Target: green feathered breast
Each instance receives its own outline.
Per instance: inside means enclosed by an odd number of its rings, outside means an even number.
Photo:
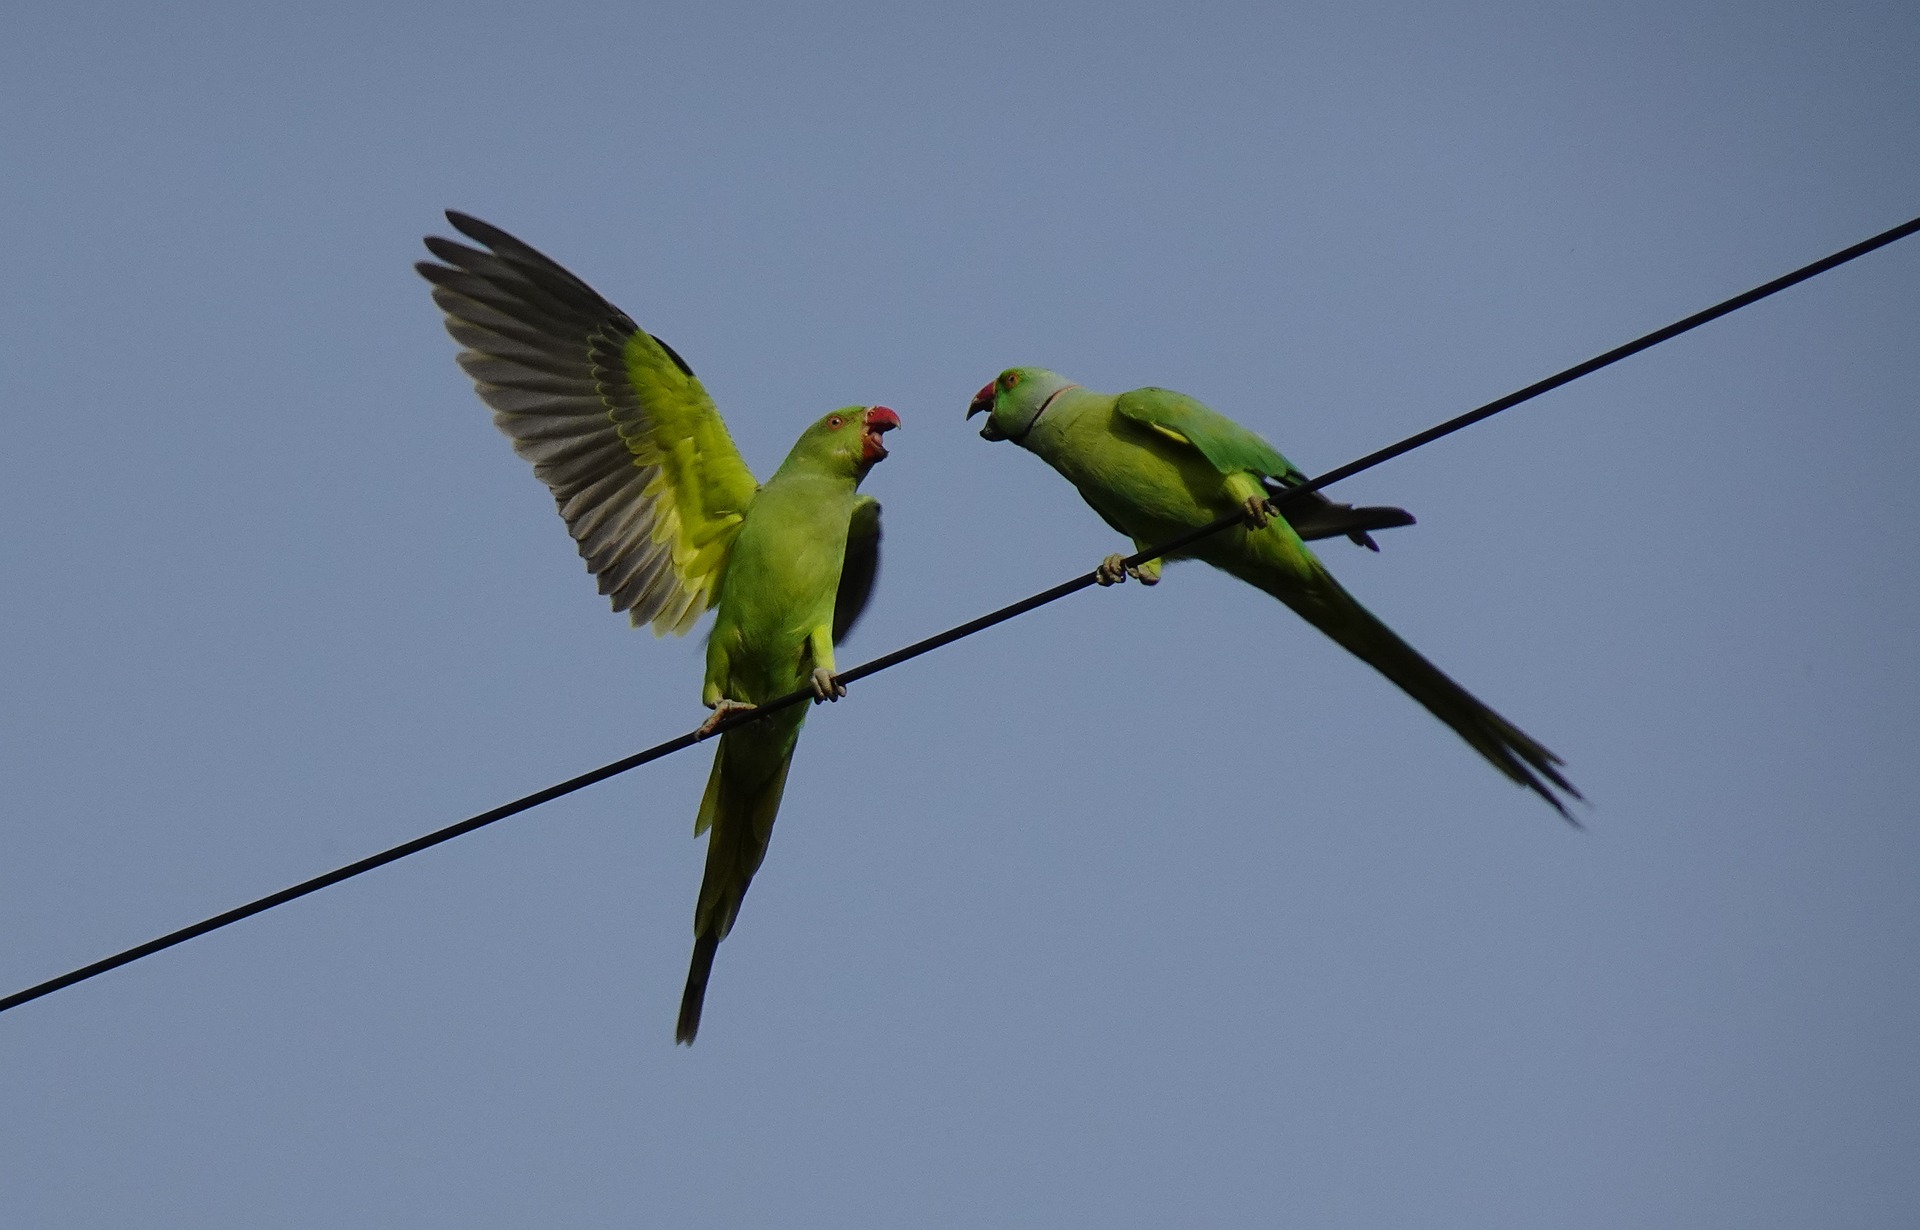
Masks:
[[[879,505],[855,488],[885,450],[878,437],[899,421],[884,407],[845,407],[812,424],[765,487],[756,484],[703,385],[682,357],[557,263],[502,230],[452,211],[448,220],[479,249],[435,236],[426,245],[443,263],[419,263],[450,333],[463,347],[458,359],[500,427],[550,490],[587,566],[616,610],[660,633],[686,633],[707,609],[716,609],[702,698],[712,707],[756,704],[834,678],[833,646],[865,608],[878,567]],[[715,952],[731,925],[765,853],[805,710],[794,708],[722,734],[695,829],[710,832],[706,870],[696,911],[696,941],[675,1035],[693,1041]]]

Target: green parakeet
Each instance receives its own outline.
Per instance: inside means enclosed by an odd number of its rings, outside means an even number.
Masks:
[[[760,486],[741,458],[711,398],[680,356],[552,260],[497,228],[449,210],[452,225],[486,251],[432,236],[425,244],[445,264],[417,263],[461,350],[457,358],[502,430],[551,490],[568,529],[613,609],[661,633],[684,634],[709,607],[717,611],[707,644],[703,703],[715,711],[702,729],[710,731],[724,714],[810,687],[817,702],[845,695],[835,676],[834,647],[862,612],[877,572],[881,507],[856,487],[887,451],[881,435],[899,426],[897,414],[883,406],[850,406],[828,413],[805,430],[773,477]],[[806,708],[796,707],[722,733],[694,828],[711,834],[695,918],[696,942],[676,1029],[677,1042],[693,1042],[717,945],[728,934],[765,852]]]
[[[1554,790],[1581,797],[1559,771],[1560,758],[1486,706],[1414,650],[1342,588],[1304,541],[1342,535],[1374,548],[1368,531],[1413,523],[1404,510],[1340,505],[1314,493],[1287,499],[1286,490],[1308,479],[1266,441],[1191,397],[1155,387],[1114,395],[1091,392],[1050,370],[1022,366],[1007,370],[975,394],[967,414],[987,413],[984,439],[1013,441],[1043,459],[1069,480],[1107,523],[1145,549],[1239,511],[1247,523],[1216,532],[1178,555],[1201,559],[1269,593],[1393,682],[1452,729],[1507,777],[1537,793],[1572,823],[1572,817]],[[1100,583],[1113,584],[1130,575],[1150,586],[1160,580],[1161,560],[1126,571],[1116,553],[1099,568]]]

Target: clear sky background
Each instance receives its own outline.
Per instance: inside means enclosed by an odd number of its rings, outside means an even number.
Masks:
[[[1408,700],[1263,595],[1192,564],[1158,587],[1089,592],[867,683],[809,722],[769,858],[720,957],[698,1046],[671,1045],[703,848],[689,833],[709,755],[696,750],[0,1017],[0,1187],[12,1226],[726,1226],[1911,1227],[1920,1217],[1920,835],[1912,803],[1920,730],[1919,494],[1920,240],[1911,240],[1339,488],[1419,515],[1376,555],[1330,543],[1330,566],[1409,641],[1558,752],[1594,805],[1576,834]],[[1040,462],[962,422],[970,393],[1008,364],[1043,363],[1101,390],[1158,383],[1200,396],[1319,472],[1920,213],[1920,14],[1911,3],[1701,4],[1002,5],[15,5],[0,28],[0,836],[0,992],[18,988],[684,731],[700,719],[701,640],[657,641],[607,612],[543,491],[476,401],[411,262],[452,205],[546,248],[689,358],[761,475],[831,406],[884,401],[906,421],[867,487],[887,505],[889,557],[850,664],[1092,567],[1119,540]]]

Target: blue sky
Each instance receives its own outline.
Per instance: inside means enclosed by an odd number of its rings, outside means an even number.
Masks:
[[[768,860],[719,959],[698,1046],[670,1045],[703,847],[689,836],[707,756],[692,752],[0,1017],[0,1180],[19,1225],[730,1225],[1909,1226],[1920,1212],[1918,829],[1907,771],[1920,737],[1915,550],[1920,241],[1911,240],[1341,487],[1341,497],[1414,510],[1378,556],[1330,544],[1329,566],[1404,637],[1558,753],[1594,805],[1574,834],[1399,693],[1260,594],[1189,564],[1158,588],[1090,592],[873,680],[809,722]],[[853,663],[1092,567],[1117,539],[1044,465],[961,421],[970,393],[1005,365],[1043,363],[1098,389],[1169,385],[1235,415],[1316,473],[1919,213],[1920,18],[1908,4],[1190,6],[25,6],[0,38],[0,398],[10,435],[0,454],[0,982],[10,991],[681,732],[699,720],[700,640],[656,641],[605,610],[543,492],[474,399],[411,263],[449,205],[505,226],[567,264],[689,358],[761,475],[825,408],[884,401],[906,421],[867,487],[887,505],[889,553],[874,606],[842,658]]]

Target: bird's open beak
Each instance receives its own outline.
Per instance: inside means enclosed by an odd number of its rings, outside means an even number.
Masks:
[[[880,437],[887,431],[898,429],[902,424],[896,412],[884,406],[876,405],[868,409],[865,416],[865,431],[862,444],[862,460],[870,464],[885,458],[889,454]]]
[[[996,390],[996,382],[990,382],[978,391],[970,403],[966,418],[971,419],[975,414],[985,413],[989,416],[980,433],[982,438],[992,441],[1004,440],[1006,436],[995,427],[992,419]]]

